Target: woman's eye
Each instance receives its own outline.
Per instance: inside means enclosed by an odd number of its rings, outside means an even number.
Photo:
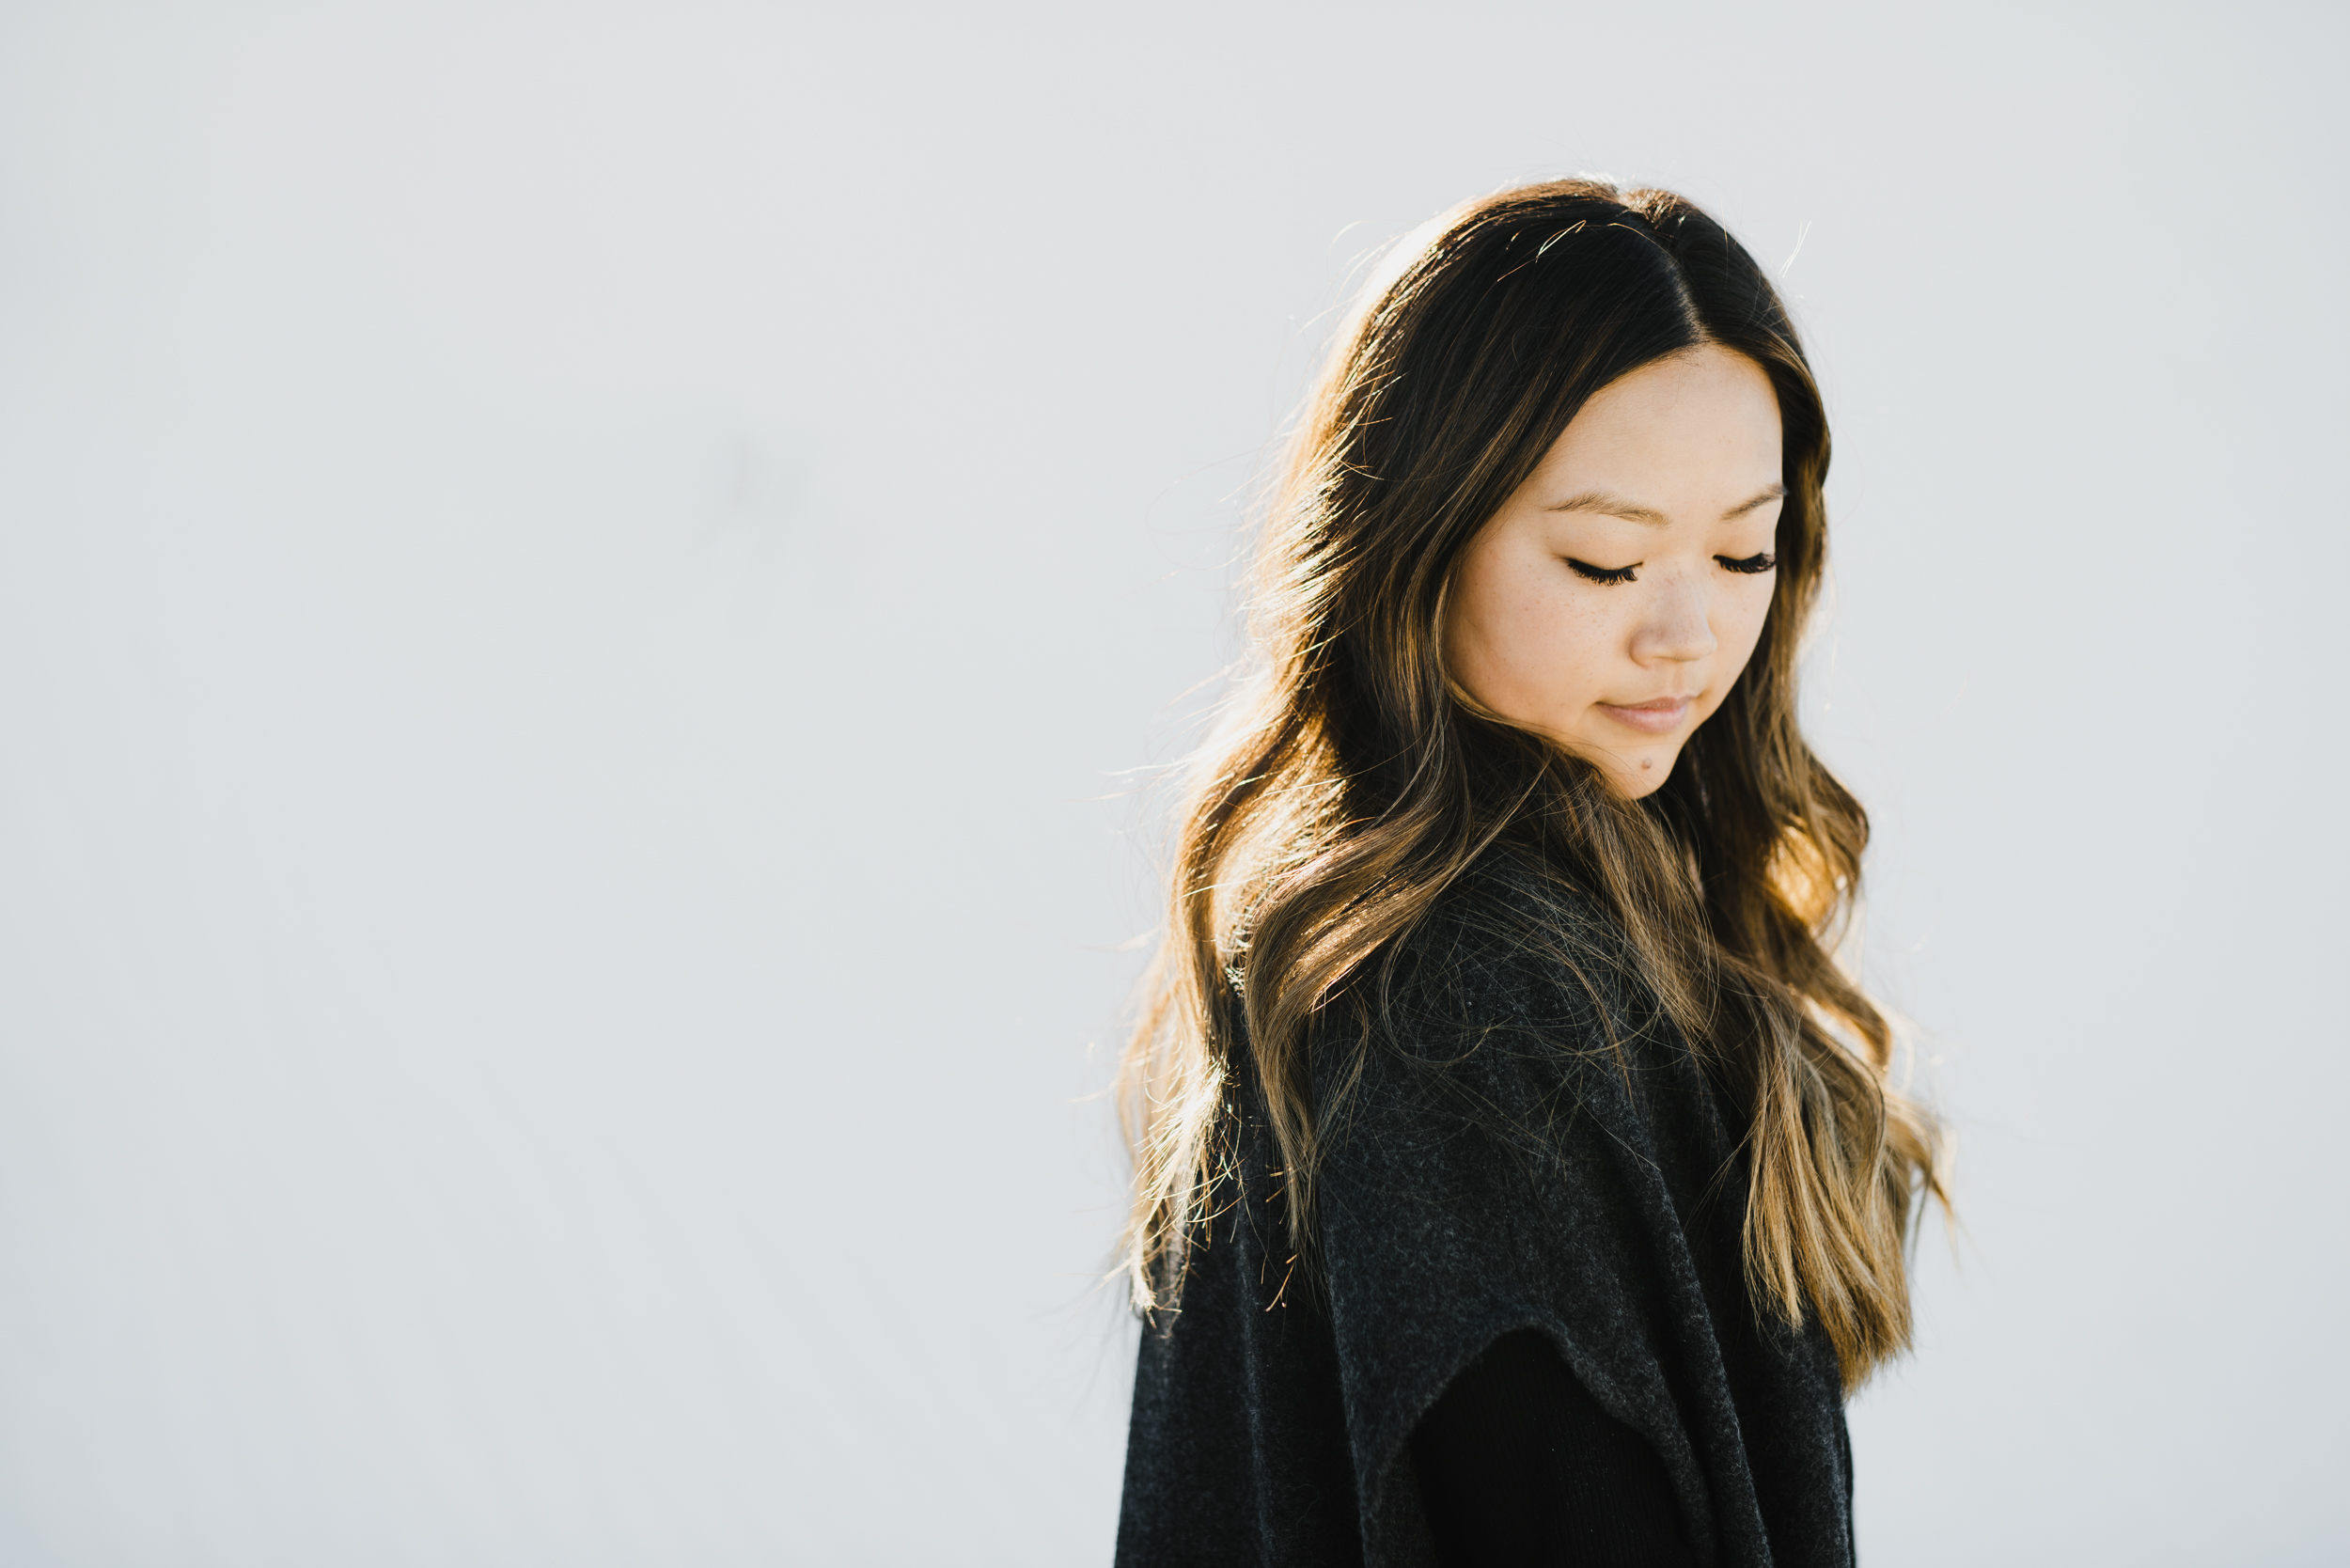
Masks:
[[[1604,569],[1567,557],[1567,563],[1575,573],[1591,582],[1610,585],[1635,581],[1635,570],[1639,563],[1620,569]]]
[[[1715,557],[1721,566],[1731,572],[1746,574],[1759,574],[1770,572],[1776,568],[1776,556],[1765,551],[1741,559],[1718,556]]]

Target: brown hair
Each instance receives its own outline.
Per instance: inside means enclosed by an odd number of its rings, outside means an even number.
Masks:
[[[1853,1385],[1909,1338],[1904,1244],[1921,1192],[1943,1193],[1935,1123],[1890,1084],[1891,1029],[1831,954],[1856,899],[1867,816],[1804,743],[1795,721],[1795,644],[1823,578],[1828,434],[1818,391],[1782,303],[1756,261],[1717,224],[1676,195],[1574,179],[1522,186],[1465,204],[1404,243],[1349,322],[1306,407],[1264,525],[1248,622],[1259,667],[1198,764],[1178,821],[1168,920],[1121,1073],[1121,1101],[1138,1168],[1126,1259],[1136,1305],[1147,1312],[1175,1303],[1189,1233],[1210,1197],[1238,1028],[1244,1024],[1290,1185],[1293,1238],[1308,1241],[1318,1142],[1307,1043],[1316,1014],[1397,946],[1469,863],[1500,839],[1528,843],[1622,925],[1632,964],[1685,1037],[1727,1070],[1747,1099],[1749,1194],[1743,1235],[1750,1294],[1794,1323],[1816,1311]],[[1445,592],[1464,551],[1596,391],[1638,367],[1709,342],[1748,356],[1770,376],[1782,414],[1785,487],[1772,607],[1748,666],[1655,794],[1636,802],[1613,793],[1593,765],[1465,703],[1440,654]]]

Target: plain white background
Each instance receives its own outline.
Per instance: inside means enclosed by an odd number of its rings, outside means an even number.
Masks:
[[[1152,908],[1135,770],[1173,757],[1234,638],[1224,598],[1246,493],[1359,259],[1437,207],[1512,179],[1588,169],[1676,186],[1713,208],[1784,276],[1830,397],[1836,611],[1810,657],[1808,710],[1821,745],[1876,812],[1871,973],[1923,1032],[1929,1082],[1960,1128],[1967,1237],[1921,1250],[1919,1349],[1855,1405],[1862,1550],[1872,1564],[2311,1564],[2350,1559],[2343,1510],[2342,896],[2345,326],[2343,12],[2329,7],[932,7],[13,3],[0,9],[0,1562],[108,1567],[1103,1562],[1115,1523],[1131,1333],[1097,1283],[1117,1224],[1121,1168],[1099,1090]]]

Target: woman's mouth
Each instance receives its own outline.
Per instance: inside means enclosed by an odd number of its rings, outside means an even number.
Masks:
[[[1694,698],[1687,697],[1657,698],[1639,704],[1623,705],[1603,702],[1595,704],[1606,715],[1625,726],[1651,734],[1665,734],[1677,729],[1682,725]]]

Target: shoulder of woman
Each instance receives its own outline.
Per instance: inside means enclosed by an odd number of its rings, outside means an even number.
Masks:
[[[1496,853],[1482,858],[1445,889],[1391,951],[1371,963],[1355,993],[1356,1011],[1385,1023],[1382,1031],[1413,1054],[1465,1031],[1529,1028],[1559,1037],[1559,1044],[1599,1027],[1620,981],[1621,945],[1596,906],[1572,885],[1514,855]]]
[[[1310,1057],[1315,1097],[1339,1142],[1447,1137],[1466,1124],[1482,1125],[1511,1142],[1578,1105],[1613,1117],[1622,1105],[1626,1008],[1605,920],[1573,887],[1522,863],[1497,859],[1478,865],[1435,901],[1410,932],[1326,1004],[1315,1027]]]
[[[1474,867],[1362,982],[1334,1000],[1315,1031],[1311,1064],[1322,1143],[1321,1201],[1380,1229],[1433,1200],[1449,1213],[1462,1202],[1495,1215],[1540,1189],[1598,1226],[1633,1181],[1653,1176],[1660,1138],[1680,1139],[1686,1090],[1703,1088],[1694,1062],[1632,967],[1624,939],[1588,896],[1520,861]],[[1617,1168],[1627,1160],[1646,1173],[1635,1179]]]

